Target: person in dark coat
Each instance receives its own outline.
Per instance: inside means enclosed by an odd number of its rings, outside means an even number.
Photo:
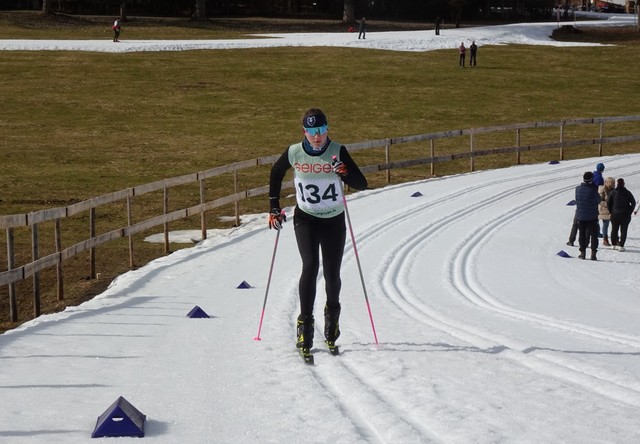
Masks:
[[[442,19],[438,16],[435,20],[435,35],[440,35],[440,28],[442,21]]]
[[[599,230],[598,219],[599,212],[598,207],[600,200],[600,196],[597,188],[593,183],[593,173],[589,171],[584,173],[583,178],[583,182],[575,189],[576,210],[575,217],[578,223],[579,259],[585,259],[586,249],[591,243],[591,260],[597,260],[596,254],[598,246],[598,234]]]
[[[469,66],[471,67],[475,67],[477,63],[476,61],[477,51],[478,46],[477,45],[474,40],[470,46],[470,55]]]
[[[367,18],[363,17],[359,25],[359,32],[358,39],[363,38],[361,39],[366,39],[366,19]]]
[[[624,179],[619,178],[615,189],[610,192],[607,201],[607,206],[611,216],[611,243],[614,249],[621,251],[625,251],[624,245],[626,241],[628,228],[630,223],[632,214],[636,205],[636,201],[633,195],[625,186]],[[620,236],[617,235],[620,229]]]

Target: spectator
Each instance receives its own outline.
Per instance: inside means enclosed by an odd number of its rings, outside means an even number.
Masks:
[[[604,185],[604,180],[603,173],[605,169],[605,165],[603,163],[599,163],[596,165],[596,169],[593,173],[594,175],[593,184],[598,187]]]
[[[475,67],[476,65],[476,60],[477,48],[478,48],[474,40],[470,46],[470,59],[469,66],[471,67]]]
[[[442,21],[441,17],[438,16],[435,21],[435,35],[440,35],[440,28]]]
[[[600,199],[597,188],[593,183],[593,173],[588,171],[583,174],[583,182],[575,189],[576,211],[576,217],[578,224],[579,259],[585,259],[586,251],[587,247],[591,244],[591,260],[597,260],[596,256],[598,244],[598,206]]]
[[[461,42],[461,44],[459,48],[459,66],[463,68],[465,67],[465,61],[466,51],[466,47],[464,46],[464,42]]]
[[[121,30],[120,18],[119,20],[119,18],[114,21],[112,28],[114,32],[113,42],[119,42],[119,38]]]
[[[607,205],[608,209],[611,214],[611,241],[614,250],[625,251],[624,247],[627,236],[628,226],[631,220],[631,215],[636,205],[636,200],[630,191],[626,189],[624,179],[619,178],[615,189],[611,191],[607,200]],[[617,236],[620,229],[620,237]]]
[[[601,199],[598,209],[599,209],[599,219],[602,220],[602,225],[603,245],[609,247],[607,246],[611,246],[608,237],[610,220],[611,216],[607,206],[607,199],[610,193],[615,187],[615,179],[611,177],[607,177],[605,180],[603,185],[599,186],[598,191],[600,195]]]
[[[359,40],[362,36],[362,39],[366,39],[366,19],[367,18],[363,17],[362,18],[359,25],[359,34],[358,38]]]

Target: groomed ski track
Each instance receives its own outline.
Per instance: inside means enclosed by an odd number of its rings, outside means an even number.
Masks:
[[[324,280],[319,278],[316,306],[315,366],[304,365],[294,344],[300,262],[290,217],[281,233],[260,341],[255,341],[275,235],[266,228],[265,214],[246,219],[246,224],[120,277],[104,294],[81,306],[37,320],[0,338],[1,388],[31,387],[0,419],[0,435],[18,443],[51,442],[86,442],[96,418],[120,394],[148,416],[146,440],[167,444],[195,434],[207,442],[421,443],[516,442],[605,442],[614,435],[617,442],[637,442],[640,426],[640,337],[636,312],[627,312],[637,279],[619,273],[620,264],[640,262],[636,247],[622,254],[601,248],[598,262],[577,260],[577,249],[565,245],[575,207],[566,206],[584,171],[593,169],[593,158],[552,165],[522,166],[403,184],[348,195],[348,204],[379,342],[375,345],[353,249],[348,236],[343,265],[341,356],[331,356],[323,342]],[[633,182],[640,172],[640,155],[605,157],[608,172]],[[29,379],[29,362],[44,356],[50,369],[46,382]],[[581,286],[581,280],[595,272],[607,275],[601,286]],[[184,316],[195,304],[203,308],[212,318],[192,320]],[[564,207],[562,220],[549,219],[550,208]],[[603,307],[602,320],[587,316],[595,307]],[[36,434],[15,425],[30,419]],[[58,400],[55,392],[62,388],[75,395]],[[120,342],[121,352],[116,354],[106,339]],[[566,260],[555,254],[563,248],[574,257]],[[59,411],[67,412],[67,422],[61,426]],[[254,288],[236,289],[244,279]],[[41,406],[56,405],[55,412]]]

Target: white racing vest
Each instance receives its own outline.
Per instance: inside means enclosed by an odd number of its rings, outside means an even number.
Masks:
[[[306,153],[301,143],[291,145],[288,150],[288,158],[294,170],[294,182],[296,190],[296,196],[297,206],[306,213],[319,218],[330,218],[340,214],[344,211],[342,196],[341,181],[337,174],[332,171],[333,156],[339,157],[341,145],[331,141],[325,152],[318,156],[312,156]]]

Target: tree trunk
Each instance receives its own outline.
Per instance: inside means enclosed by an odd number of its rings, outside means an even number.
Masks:
[[[206,0],[196,0],[195,7],[196,5],[196,19],[199,20],[205,20],[207,19],[206,6]]]
[[[120,20],[124,22],[128,21],[127,20],[126,7],[126,0],[121,0],[120,3]]]
[[[353,0],[344,0],[343,19],[343,23],[353,23],[355,20],[354,5]]]
[[[42,9],[42,15],[49,15],[53,12],[50,10],[52,9],[51,4],[51,0],[43,0]]]

